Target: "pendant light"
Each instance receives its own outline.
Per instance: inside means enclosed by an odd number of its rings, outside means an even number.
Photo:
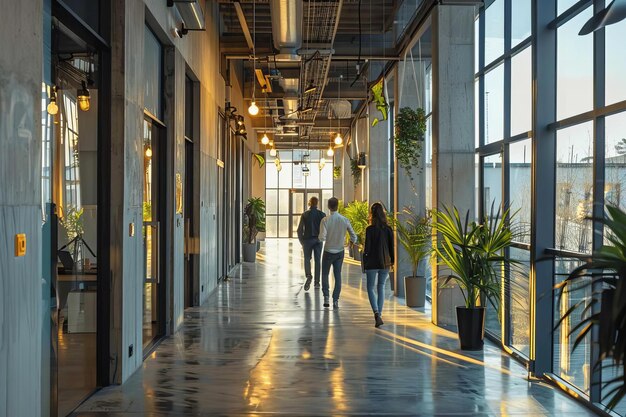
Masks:
[[[270,152],[270,156],[276,157],[277,155],[277,151],[275,147],[273,145],[272,148],[271,147],[269,154]]]
[[[47,106],[47,111],[50,115],[54,115],[53,116],[57,114],[59,109],[57,103],[57,88],[56,86],[52,86],[50,90],[50,96],[49,103]]]
[[[90,93],[84,81],[82,81],[82,85],[81,89],[78,90],[77,95],[77,99],[79,107],[82,111],[88,111],[90,108]]]
[[[331,144],[330,146],[329,144],[329,147],[327,151],[326,152],[327,156],[329,157],[333,157],[334,155],[334,151]]]
[[[252,73],[253,89],[253,96],[251,104],[248,111],[251,116],[255,116],[259,114],[259,109],[255,102],[255,91],[256,83],[255,79],[256,61],[256,10],[255,6],[256,2],[253,0],[253,33],[254,37],[253,44],[253,69]]]
[[[261,143],[264,145],[268,145],[269,143],[270,142],[268,137],[266,133],[262,136]]]
[[[336,136],[334,140],[335,145],[340,146],[343,144],[343,139],[340,133],[340,123],[338,123],[338,131]],[[340,74],[338,85],[338,101],[342,100],[341,99],[340,89],[341,85],[341,81],[343,77],[343,74]]]
[[[151,158],[153,154],[150,146],[147,146],[146,150],[145,151],[145,155],[147,158]]]

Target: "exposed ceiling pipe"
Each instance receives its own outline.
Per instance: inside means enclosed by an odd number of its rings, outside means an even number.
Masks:
[[[271,0],[270,6],[274,47],[279,50],[279,54],[275,57],[277,61],[299,61],[301,57],[296,53],[302,44],[302,28],[303,6],[302,0]]]

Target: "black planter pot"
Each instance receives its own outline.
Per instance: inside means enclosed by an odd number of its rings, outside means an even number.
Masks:
[[[457,317],[458,335],[462,351],[463,350],[482,350],[484,345],[485,317],[486,307],[481,307],[469,308],[458,306],[456,308]]]

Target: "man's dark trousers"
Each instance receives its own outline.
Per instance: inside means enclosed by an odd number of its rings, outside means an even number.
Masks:
[[[312,277],[311,272],[311,259],[312,255],[314,256],[315,268],[314,266],[315,278],[315,285],[319,285],[320,281],[321,269],[321,260],[322,242],[315,238],[308,239],[303,239],[302,244],[304,255],[304,264],[305,274],[307,279]]]

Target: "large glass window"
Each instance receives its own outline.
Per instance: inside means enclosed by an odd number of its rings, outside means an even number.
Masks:
[[[592,225],[588,217],[592,215],[593,191],[593,122],[588,122],[561,130],[557,134],[556,179],[556,205],[555,240],[557,249],[586,253],[591,253],[592,237]]]
[[[626,191],[626,111],[606,118],[605,121],[605,132],[606,137],[605,144],[605,203],[620,207],[623,211],[626,206],[626,197],[624,194]]]
[[[504,104],[504,65],[502,64],[487,73],[484,78],[485,86],[484,104],[485,112],[484,128],[485,132],[485,145],[503,139],[504,129],[504,120],[503,116]]]
[[[530,356],[530,308],[529,285],[530,261],[530,251],[516,247],[512,247],[509,254],[510,258],[518,262],[510,271],[509,302],[511,338],[510,342],[511,346],[526,357]]]
[[[606,53],[605,58],[606,62],[605,77],[606,104],[612,104],[621,101],[626,100],[626,83],[624,79],[626,72],[626,53],[624,47],[624,41],[626,38],[626,20],[613,25],[607,26],[605,30],[605,34]]]
[[[326,159],[324,164],[320,165],[320,157],[326,154],[316,150],[295,150],[291,151],[279,151],[278,155],[279,165],[274,157],[269,157],[266,165],[266,236],[270,238],[275,237],[295,237],[300,215],[306,210],[309,198],[316,195],[320,200],[318,208],[324,211],[328,200],[333,194],[333,162],[330,158]]]
[[[524,243],[530,244],[531,224],[531,206],[532,184],[531,180],[532,154],[532,139],[527,139],[509,144],[509,187],[510,199],[509,204],[511,212],[515,214],[512,225],[519,235],[516,241]]]
[[[484,214],[487,216],[496,215],[502,204],[502,154],[497,154],[488,156],[483,159],[483,200]],[[501,325],[498,313],[491,305],[487,305],[486,328],[491,332],[501,338]]]
[[[530,131],[532,126],[532,48],[528,47],[512,58],[511,63],[511,136]]]
[[[570,334],[571,330],[579,324],[581,319],[581,314],[573,313],[555,329],[553,336],[553,366],[555,374],[585,392],[589,393],[591,368],[590,357],[591,346],[589,337],[586,337],[574,352],[572,349],[578,333]],[[570,308],[591,295],[591,286],[584,280],[580,284],[572,288],[561,297],[554,297],[554,310],[555,324]],[[557,257],[554,263],[555,275],[555,284],[562,282],[574,268],[580,265],[580,261],[574,259]]]
[[[488,64],[500,56],[504,53],[504,0],[496,0],[485,10],[485,32],[486,36],[485,43],[485,64]]]
[[[592,15],[591,6],[584,11],[557,29],[557,119],[563,119],[591,110],[593,106],[593,36],[578,36],[580,29]]]
[[[532,0],[515,0],[510,3],[512,8],[511,35],[512,47],[516,46],[521,42],[528,38],[531,34],[531,24],[532,18],[531,14]]]

